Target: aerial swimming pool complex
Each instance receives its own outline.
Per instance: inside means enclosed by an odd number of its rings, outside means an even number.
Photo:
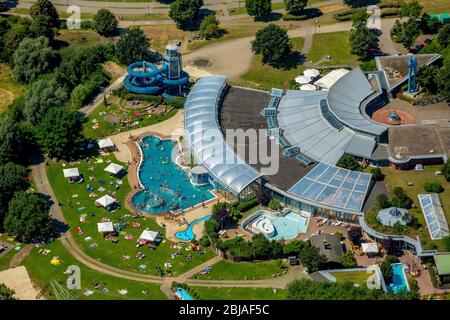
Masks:
[[[177,147],[175,142],[169,139],[163,140],[156,136],[146,136],[141,141],[140,145],[143,155],[143,159],[138,172],[141,183],[145,189],[140,191],[134,195],[132,202],[133,206],[143,212],[155,214],[161,214],[168,211],[185,210],[215,197],[211,192],[212,185],[199,186],[195,186],[191,183],[187,172],[182,168],[172,161],[173,155]]]

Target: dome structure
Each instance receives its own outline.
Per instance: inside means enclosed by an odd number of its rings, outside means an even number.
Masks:
[[[411,222],[412,218],[411,214],[405,209],[394,207],[390,207],[381,210],[378,212],[377,219],[379,222],[385,226],[391,227],[398,223],[402,225],[406,225]]]

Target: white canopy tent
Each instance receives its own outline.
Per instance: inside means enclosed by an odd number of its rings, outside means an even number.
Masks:
[[[317,89],[314,85],[310,84],[305,84],[300,86],[300,90],[309,91],[316,91]]]
[[[314,78],[318,77],[320,74],[320,72],[316,69],[306,69],[305,71],[304,69],[303,75],[307,77]]]
[[[98,232],[102,233],[109,232],[114,232],[113,222],[102,222],[101,223],[97,223],[98,228]]]
[[[295,78],[295,82],[301,85],[303,84],[307,84],[311,82],[312,80],[312,78],[300,75]]]
[[[330,72],[318,80],[314,83],[318,88],[328,90],[341,78],[345,75],[350,72],[349,70],[345,69],[338,69]]]
[[[105,208],[106,208],[112,205],[113,204],[117,203],[117,200],[108,195],[105,195],[95,201],[96,205],[101,206]]]
[[[148,230],[144,230],[141,235],[140,234],[139,240],[142,240],[154,242],[157,238],[159,234],[159,232],[157,231]]]
[[[76,178],[80,176],[78,169],[79,168],[70,168],[66,169],[63,169],[64,178],[72,179],[70,178]]]
[[[114,163],[110,163],[104,170],[107,172],[108,172],[115,175],[122,171],[125,168],[122,166]]]
[[[111,148],[115,147],[115,146],[113,142],[110,138],[106,138],[104,139],[100,139],[98,142],[99,148],[102,149],[107,148]]]
[[[361,246],[364,253],[373,254],[375,254],[379,252],[379,250],[376,243],[372,242],[373,243],[362,243]]]

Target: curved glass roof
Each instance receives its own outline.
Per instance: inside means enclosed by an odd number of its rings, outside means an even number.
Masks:
[[[239,193],[252,182],[261,176],[260,173],[240,159],[226,142],[221,132],[217,118],[218,116],[218,104],[222,93],[226,85],[228,79],[224,76],[209,76],[199,79],[191,90],[185,102],[184,119],[184,123],[186,138],[197,159],[207,168],[214,177],[231,189],[234,193]]]
[[[370,95],[375,92],[363,72],[358,68],[346,74],[330,88],[327,96],[329,107],[332,113],[343,123],[355,130],[360,131],[374,135],[379,136],[387,130],[386,126],[371,121],[363,116],[360,110],[361,103]]]
[[[288,192],[301,197],[317,202],[321,204],[338,208],[345,210],[352,210],[361,211],[367,194],[371,179],[371,174],[353,171],[335,166],[328,165],[324,163],[320,163],[291,188]]]
[[[449,235],[449,226],[446,220],[440,200],[438,194],[418,194],[419,201],[430,233],[431,239],[436,240]]]

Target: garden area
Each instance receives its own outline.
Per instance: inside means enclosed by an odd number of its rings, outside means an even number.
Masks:
[[[285,270],[287,271],[287,265],[281,260],[264,261],[256,263],[250,262],[240,262],[236,263],[223,260],[211,266],[210,272],[202,274],[198,274],[196,278],[206,280],[252,280],[272,278],[272,277],[282,275]]]
[[[11,73],[11,69],[7,64],[0,63],[0,113],[5,111],[10,104],[12,103],[15,98],[22,96],[26,88],[27,87],[15,81],[12,77]]]
[[[70,231],[85,253],[106,264],[127,270],[155,275],[170,275],[177,276],[215,256],[210,250],[192,250],[188,244],[174,243],[164,239],[164,230],[156,223],[154,218],[149,216],[140,217],[130,212],[125,206],[125,198],[131,190],[126,177],[120,178],[111,176],[103,170],[112,162],[118,163],[112,155],[106,155],[101,157],[78,161],[71,164],[60,162],[50,162],[48,169],[48,176],[57,198],[61,204],[67,223],[72,227]],[[159,232],[162,239],[158,245],[150,247],[145,246],[137,247],[137,241],[140,235],[146,229]],[[103,208],[97,208],[94,201],[107,193],[119,201],[120,207],[111,212]],[[64,178],[62,168],[77,167],[85,182],[71,184]],[[97,230],[97,223],[112,221],[117,231],[117,236],[104,238]]]
[[[72,295],[81,300],[167,300],[166,296],[160,290],[159,285],[128,280],[109,276],[95,271],[81,264],[72,256],[67,252],[59,240],[39,247],[35,247],[22,263],[26,267],[32,281],[42,290],[51,280],[55,280],[64,287],[68,276],[65,272],[69,266],[74,265],[80,267],[80,282],[81,289],[68,290]],[[45,299],[56,299],[50,286],[44,293]]]
[[[368,278],[369,279],[373,274],[374,276],[374,271],[364,270],[362,271],[357,271],[335,272],[331,272],[330,274],[336,278],[336,282],[340,283],[347,282],[352,282],[353,284],[357,284],[361,287],[366,286]]]

